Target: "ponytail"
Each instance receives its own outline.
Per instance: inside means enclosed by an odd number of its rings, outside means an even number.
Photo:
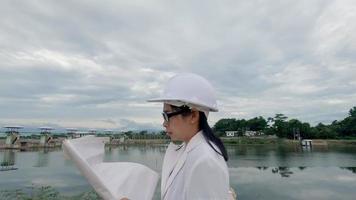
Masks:
[[[226,149],[224,145],[220,139],[216,136],[214,134],[207,121],[207,120],[206,116],[204,112],[199,112],[199,126],[200,130],[202,130],[204,136],[211,148],[213,148],[213,150],[222,156],[223,156],[224,160],[227,161],[228,161],[228,157]],[[211,144],[211,142],[218,147],[219,151]]]

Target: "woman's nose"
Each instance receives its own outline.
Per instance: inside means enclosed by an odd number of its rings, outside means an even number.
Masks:
[[[166,128],[168,124],[167,121],[164,120],[162,125],[164,125],[162,126]]]

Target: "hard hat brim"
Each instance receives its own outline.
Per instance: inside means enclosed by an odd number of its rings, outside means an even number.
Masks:
[[[147,100],[147,102],[161,102],[177,106],[181,106],[186,105],[192,108],[195,108],[202,111],[217,112],[218,112],[218,109],[213,107],[201,104],[187,100],[174,98],[155,98]]]

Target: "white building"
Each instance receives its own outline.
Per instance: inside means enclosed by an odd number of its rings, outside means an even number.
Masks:
[[[225,131],[226,137],[233,137],[238,136],[238,131]]]
[[[259,131],[245,131],[244,136],[251,137],[257,136],[261,136],[265,134],[264,133]]]

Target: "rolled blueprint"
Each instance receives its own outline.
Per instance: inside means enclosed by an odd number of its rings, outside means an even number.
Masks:
[[[69,157],[75,164],[83,175],[102,198],[106,200],[118,200],[122,198],[127,198],[131,200],[151,200],[153,196],[159,177],[157,173],[149,168],[141,164],[129,162],[103,162],[104,152],[105,138],[92,136],[86,136],[81,138],[66,140],[63,143],[63,149],[65,156]]]

